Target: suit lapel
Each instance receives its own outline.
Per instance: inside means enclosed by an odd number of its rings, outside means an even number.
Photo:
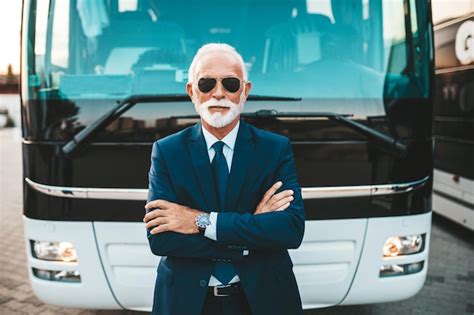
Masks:
[[[255,149],[255,141],[247,124],[241,119],[233,155],[231,170],[228,180],[226,195],[225,209],[231,210],[235,210],[238,205],[239,197],[249,165]]]
[[[188,148],[191,158],[193,167],[199,183],[201,192],[206,202],[209,211],[218,211],[218,204],[215,190],[215,186],[210,165],[209,157],[204,137],[203,138],[202,132],[201,123],[197,123],[193,128],[188,143]]]

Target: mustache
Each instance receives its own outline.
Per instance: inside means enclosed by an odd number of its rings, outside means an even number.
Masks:
[[[209,100],[204,102],[200,104],[201,109],[202,108],[209,109],[209,107],[217,106],[231,108],[238,106],[239,105],[227,99],[215,100],[216,99],[211,99]]]

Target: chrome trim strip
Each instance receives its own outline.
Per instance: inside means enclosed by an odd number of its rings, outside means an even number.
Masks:
[[[302,193],[303,199],[318,199],[373,196],[387,195],[394,194],[406,193],[420,188],[426,184],[430,177],[428,175],[426,178],[411,182],[395,184],[348,186],[320,187],[302,187]],[[88,199],[136,200],[143,201],[147,199],[148,189],[100,188],[87,188],[71,187],[51,186],[37,183],[25,177],[25,181],[34,189],[44,194],[51,196],[67,198]]]
[[[73,187],[51,186],[37,183],[25,177],[25,181],[34,189],[46,195],[65,198],[88,199],[102,199],[125,200],[138,200],[143,201],[147,199],[148,189],[133,189],[111,188],[87,188]]]
[[[374,185],[350,186],[321,187],[309,188],[302,188],[303,199],[318,199],[337,198],[352,197],[375,196],[395,194],[406,193],[422,187],[430,178],[428,175],[426,178],[411,182],[394,184]]]

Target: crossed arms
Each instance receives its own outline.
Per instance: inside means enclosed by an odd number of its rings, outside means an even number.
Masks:
[[[300,188],[297,179],[293,156],[290,142],[287,140],[283,146],[279,157],[275,177],[278,182],[268,189],[255,210],[250,213],[241,213],[233,212],[231,208],[218,213],[217,220],[217,240],[212,240],[199,234],[197,228],[194,223],[194,219],[201,211],[177,203],[177,198],[172,186],[168,171],[158,143],[154,144],[152,156],[152,166],[149,176],[149,201],[145,207],[149,212],[145,215],[144,222],[146,223],[148,240],[152,251],[155,255],[212,259],[240,260],[243,256],[242,249],[259,250],[297,248],[301,243],[304,231],[304,211]],[[280,192],[276,193],[279,188],[285,189]]]

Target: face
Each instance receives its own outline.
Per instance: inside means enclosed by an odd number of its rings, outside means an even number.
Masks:
[[[218,128],[224,127],[238,120],[251,87],[250,82],[243,82],[243,72],[238,62],[233,55],[223,52],[207,53],[201,58],[196,66],[196,75],[192,83],[187,83],[187,91],[193,101],[196,110],[204,121],[213,127]],[[216,84],[209,92],[202,92],[198,87],[198,81],[203,78],[212,78],[216,79]],[[231,77],[240,79],[240,86],[237,91],[233,92],[227,90],[223,84],[222,79]]]

